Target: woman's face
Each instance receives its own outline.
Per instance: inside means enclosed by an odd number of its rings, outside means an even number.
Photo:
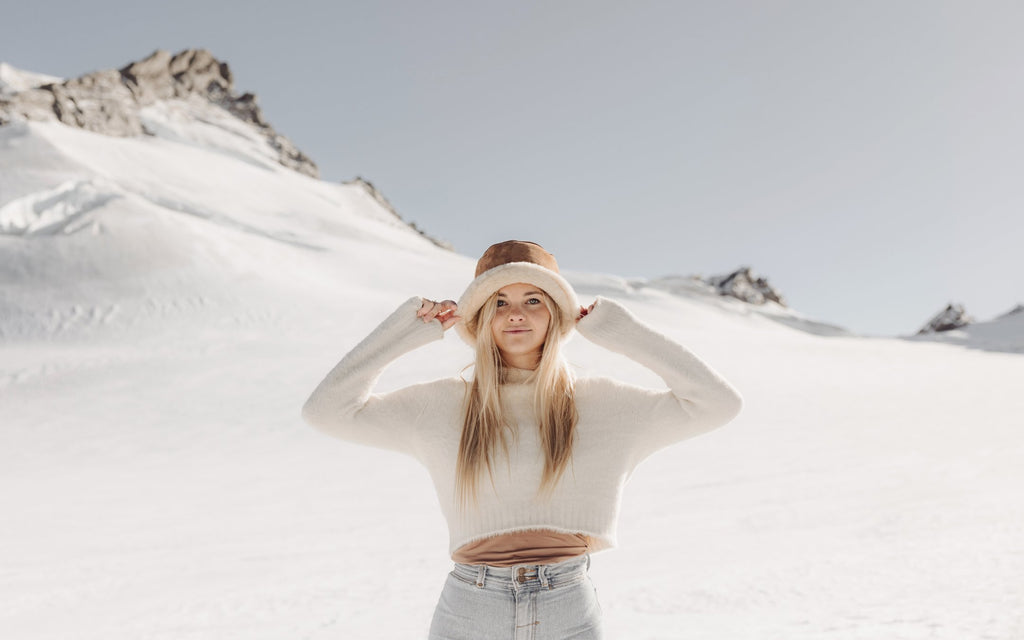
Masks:
[[[539,287],[523,283],[516,283],[498,289],[497,306],[491,325],[492,336],[506,365],[517,368],[535,369],[538,365],[551,318],[543,299],[545,295]]]

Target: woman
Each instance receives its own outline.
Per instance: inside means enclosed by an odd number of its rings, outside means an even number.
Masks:
[[[313,426],[347,440],[406,452],[424,463],[432,478],[449,528],[453,567],[434,613],[429,638],[485,640],[491,638],[601,638],[599,605],[588,575],[590,553],[614,546],[616,522],[623,485],[637,463],[659,448],[725,424],[737,414],[742,402],[734,388],[688,350],[644,324],[618,303],[600,296],[587,308],[580,306],[571,285],[559,275],[555,258],[536,243],[509,241],[490,246],[478,262],[475,278],[458,302],[410,298],[331,370],[304,406],[303,415]],[[400,355],[441,337],[452,326],[477,351],[472,381],[452,377],[377,395],[370,392],[383,369]],[[561,343],[574,328],[594,343],[627,356],[657,373],[670,388],[658,392],[603,378],[574,379],[560,353]]]

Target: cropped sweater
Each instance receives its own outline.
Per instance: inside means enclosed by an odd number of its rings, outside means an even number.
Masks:
[[[459,377],[439,379],[379,395],[371,392],[384,367],[405,353],[443,337],[444,331],[437,319],[426,323],[416,316],[422,298],[414,297],[404,303],[351,351],[327,375],[302,408],[305,420],[328,434],[357,443],[404,452],[419,460],[430,473],[449,531],[449,553],[470,542],[504,533],[540,529],[586,534],[593,539],[593,552],[615,546],[617,518],[624,484],[638,463],[656,450],[723,425],[737,415],[743,402],[734,388],[692,352],[645,324],[619,303],[599,296],[593,310],[576,324],[579,333],[596,344],[629,357],[660,375],[669,389],[653,391],[599,376],[574,381],[578,420],[570,465],[551,492],[538,493],[545,460],[533,403],[532,371],[512,369],[501,389],[501,402],[517,434],[509,440],[508,459],[501,450],[493,464],[493,484],[486,474],[480,480],[476,504],[459,509],[455,495],[455,473],[463,419],[463,403],[468,384]]]

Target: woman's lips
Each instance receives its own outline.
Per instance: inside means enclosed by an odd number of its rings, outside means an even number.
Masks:
[[[509,330],[505,330],[505,333],[524,333],[530,331],[529,329],[513,329]]]

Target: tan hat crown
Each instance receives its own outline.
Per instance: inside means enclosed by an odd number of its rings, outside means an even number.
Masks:
[[[535,243],[526,241],[510,240],[495,244],[487,249],[477,263],[475,277],[497,266],[515,262],[530,262],[546,268],[556,273],[560,272],[554,256]]]
[[[477,263],[475,277],[457,303],[459,313],[465,320],[454,325],[456,332],[470,345],[476,345],[476,337],[472,322],[465,321],[473,319],[487,300],[502,287],[515,283],[528,283],[541,288],[557,306],[564,317],[573,318],[579,313],[579,302],[571,285],[561,276],[554,256],[534,242],[511,240],[489,246]],[[564,338],[574,327],[574,323],[566,322],[561,326],[561,333]]]

